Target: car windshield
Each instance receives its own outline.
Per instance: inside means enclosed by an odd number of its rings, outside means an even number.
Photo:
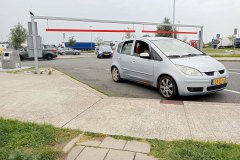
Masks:
[[[201,55],[205,54],[203,53],[186,43],[179,40],[173,39],[162,39],[160,40],[154,40],[152,41],[166,56],[176,58],[186,56],[193,56]]]
[[[110,46],[100,46],[99,49],[103,51],[111,51],[112,50]]]

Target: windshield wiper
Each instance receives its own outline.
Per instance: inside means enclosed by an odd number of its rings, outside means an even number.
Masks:
[[[167,57],[172,58],[180,58],[182,56],[178,55],[170,55]]]
[[[197,54],[189,54],[185,55],[182,55],[183,57],[190,56],[188,57],[193,56],[197,56]]]

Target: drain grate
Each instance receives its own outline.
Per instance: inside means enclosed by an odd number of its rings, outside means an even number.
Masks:
[[[160,100],[160,103],[165,104],[169,104],[180,105],[184,105],[183,102],[183,101],[169,100]]]

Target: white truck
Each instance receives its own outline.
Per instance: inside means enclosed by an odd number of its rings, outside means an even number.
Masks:
[[[219,44],[218,42],[217,48],[226,48],[233,47],[234,46],[234,42],[230,39],[227,37],[223,37],[219,39]]]

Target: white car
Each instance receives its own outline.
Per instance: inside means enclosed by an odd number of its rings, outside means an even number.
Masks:
[[[184,42],[176,39],[159,37],[142,37],[144,38],[121,41],[118,45],[113,54],[111,69],[112,77],[115,82],[118,82],[122,79],[127,79],[158,88],[162,96],[167,99],[172,99],[179,95],[185,96],[206,94],[219,91],[227,87],[229,75],[224,65],[215,59],[198,50]]]
[[[63,48],[58,48],[58,54],[65,55],[80,55],[80,51],[79,50],[75,50],[71,48],[67,47]]]

